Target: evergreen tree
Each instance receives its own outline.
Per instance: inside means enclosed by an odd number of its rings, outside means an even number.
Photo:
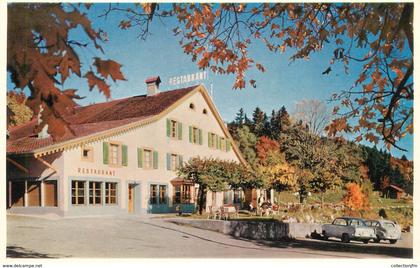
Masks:
[[[279,115],[281,123],[281,127],[280,131],[284,131],[285,130],[289,127],[291,126],[291,122],[289,114],[286,109],[285,106],[282,106],[280,110],[280,115]]]
[[[258,138],[267,134],[268,120],[266,113],[262,111],[259,107],[256,107],[253,113],[252,121],[252,125],[251,130]]]
[[[280,110],[276,112],[273,108],[270,119],[270,128],[269,126],[270,132],[269,137],[274,140],[279,140],[282,127],[281,116],[281,112]]]
[[[246,114],[244,112],[243,108],[240,108],[239,112],[236,115],[234,122],[238,127],[243,125],[245,122],[245,118]]]

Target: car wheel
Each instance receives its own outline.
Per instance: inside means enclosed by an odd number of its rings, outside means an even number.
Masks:
[[[346,233],[342,234],[342,236],[341,241],[345,243],[349,243],[350,241],[350,239],[349,234]]]
[[[322,239],[324,240],[328,240],[329,237],[327,236],[325,231],[322,231]]]
[[[393,239],[389,240],[391,244],[394,244],[398,241],[396,239]]]
[[[374,240],[373,238],[374,243],[380,243],[380,239],[379,238],[375,238]]]
[[[368,244],[369,243],[369,239],[365,239],[361,241],[365,244]]]

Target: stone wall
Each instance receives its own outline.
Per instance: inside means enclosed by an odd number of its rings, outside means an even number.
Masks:
[[[214,231],[234,236],[235,237],[239,237],[258,240],[278,240],[300,238],[309,237],[315,230],[319,235],[321,232],[321,224],[293,223],[280,222],[275,220],[258,221],[238,220],[227,221],[215,220],[184,219],[183,219],[168,219],[168,221],[173,223],[192,226],[192,227]]]

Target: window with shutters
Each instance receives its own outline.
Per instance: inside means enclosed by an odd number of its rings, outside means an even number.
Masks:
[[[191,130],[192,134],[191,132],[191,142],[195,144],[200,144],[202,143],[201,138],[202,140],[201,133],[202,133],[201,129],[200,129],[196,127],[192,127]]]
[[[117,204],[117,183],[111,182],[106,182],[105,185],[105,203],[108,204]]]
[[[102,204],[102,183],[100,182],[89,182],[89,204],[98,205]]]
[[[85,181],[79,181],[75,180],[73,181],[72,182],[72,196],[71,194],[72,200],[72,204],[75,205],[81,205],[85,204],[85,189],[86,185]]]
[[[167,126],[167,130],[166,135],[172,139],[178,140],[182,140],[182,123],[173,119],[167,119],[167,123],[166,121]]]

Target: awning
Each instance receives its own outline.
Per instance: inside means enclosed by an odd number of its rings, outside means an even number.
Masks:
[[[180,177],[177,177],[173,179],[170,182],[171,184],[175,186],[180,185],[192,185],[194,184],[192,180],[188,180]]]

